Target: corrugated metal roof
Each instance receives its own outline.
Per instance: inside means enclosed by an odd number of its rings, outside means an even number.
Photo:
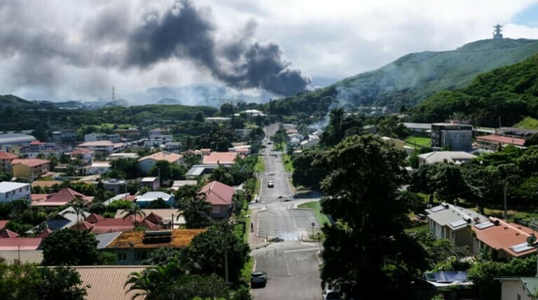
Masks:
[[[122,232],[121,231],[119,232],[114,232],[110,233],[98,234],[97,233],[96,238],[98,241],[97,249],[103,249],[107,247],[115,238],[119,236]]]
[[[128,280],[130,274],[134,272],[141,272],[148,267],[146,266],[78,266],[73,267],[80,275],[83,285],[89,285],[92,287],[87,289],[88,293],[86,300],[131,300],[134,294],[141,291],[132,291],[127,293],[128,287],[124,287],[125,282]],[[145,297],[140,297],[136,299],[145,299]]]

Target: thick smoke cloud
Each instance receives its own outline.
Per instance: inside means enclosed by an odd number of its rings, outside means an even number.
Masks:
[[[286,58],[282,49],[277,42],[259,42],[254,39],[255,24],[249,23],[244,30],[238,32],[227,40],[223,40],[219,31],[208,10],[197,8],[190,0],[181,0],[165,8],[155,9],[142,7],[145,11],[131,11],[141,8],[135,5],[126,10],[127,1],[121,5],[109,5],[84,21],[84,25],[76,28],[50,30],[36,21],[20,1],[7,0],[0,2],[0,16],[4,25],[0,27],[0,56],[8,57],[21,62],[21,67],[12,79],[14,85],[48,85],[61,84],[61,75],[55,65],[62,64],[81,69],[112,69],[122,71],[139,70],[143,72],[152,68],[159,64],[182,60],[189,61],[203,70],[208,70],[212,77],[231,87],[240,89],[259,88],[280,95],[290,95],[306,90],[311,80],[302,74],[300,70],[294,69]],[[177,72],[186,72],[178,68]]]
[[[175,57],[191,59],[203,67],[209,69],[214,77],[230,86],[238,88],[261,88],[280,95],[291,95],[305,90],[310,82],[309,78],[303,76],[300,70],[291,69],[291,63],[285,59],[283,49],[275,42],[260,43],[252,40],[252,32],[247,31],[241,36],[237,37],[232,41],[223,42],[221,47],[215,37],[215,27],[209,18],[196,9],[190,1],[184,0],[177,3],[161,17],[154,14],[147,15],[147,23],[137,29],[129,36],[125,66],[132,66],[147,67],[157,62],[168,60]]]

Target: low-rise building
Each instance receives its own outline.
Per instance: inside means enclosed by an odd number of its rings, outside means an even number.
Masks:
[[[525,139],[521,138],[505,136],[497,135],[492,135],[479,136],[476,138],[477,142],[477,148],[481,149],[490,150],[496,150],[505,146],[510,145],[521,148],[525,148]]]
[[[164,145],[164,150],[168,152],[176,153],[180,153],[181,151],[181,142],[169,142]]]
[[[78,198],[83,199],[87,204],[93,200],[93,197],[82,194],[69,188],[64,188],[56,193],[47,197],[48,198],[38,201],[32,202],[32,206],[51,207],[57,207],[66,205],[70,202]]]
[[[428,227],[430,231],[434,234],[437,239],[448,239],[453,245],[460,246],[467,246],[471,247],[473,243],[473,236],[471,226],[474,224],[480,224],[488,221],[486,217],[470,210],[450,204],[444,203],[443,204],[427,209]]]
[[[53,140],[58,143],[72,143],[76,142],[76,130],[74,129],[64,129],[59,131],[55,131],[51,134],[53,135]]]
[[[203,156],[203,159],[202,164],[205,165],[212,165],[216,164],[221,165],[231,165],[235,164],[235,160],[237,159],[238,153],[236,152],[212,152],[208,155]]]
[[[181,165],[183,164],[183,156],[179,154],[167,152],[159,152],[148,156],[140,158],[138,161],[141,170],[144,174],[148,174],[152,167],[159,161],[167,161],[172,164]]]
[[[473,134],[472,125],[467,123],[453,122],[448,123],[436,123],[432,124],[431,131],[431,143],[432,147],[443,148],[449,148],[452,150],[470,150],[472,147],[473,138]]]
[[[234,188],[224,184],[217,181],[212,181],[201,188],[200,193],[204,194],[207,202],[211,203],[212,208],[212,212],[211,217],[220,219],[228,217],[231,213],[233,208],[233,199],[235,192]]]
[[[206,122],[221,123],[230,122],[231,120],[231,118],[227,117],[207,117],[204,119]]]
[[[32,181],[49,172],[49,161],[45,160],[37,159],[14,159],[11,163],[14,178],[15,177],[21,177],[28,178]]]
[[[156,192],[152,191],[154,192],[148,192],[140,196],[136,199],[136,204],[140,206],[141,207],[145,207],[149,205],[152,202],[159,199],[159,198],[165,201],[168,205],[173,206],[174,204],[174,195],[172,195],[162,192]]]
[[[92,150],[84,148],[75,148],[70,154],[72,160],[79,160],[81,161],[83,165],[90,164],[92,161],[94,154]]]
[[[319,144],[320,140],[319,136],[311,134],[312,135],[309,135],[308,139],[301,142],[300,144],[301,148],[309,148]]]
[[[148,231],[123,232],[107,246],[105,250],[116,254],[117,258],[116,263],[120,265],[135,265],[140,264],[151,256],[152,252],[160,248],[166,248],[181,249],[187,247],[195,236],[205,231],[205,229],[176,229],[172,230]]]
[[[139,157],[140,156],[136,153],[126,153],[120,152],[122,153],[114,153],[110,154],[107,158],[107,160],[114,161],[112,160],[127,159],[138,159]]]
[[[15,200],[26,199],[29,203],[31,199],[31,191],[30,184],[26,183],[10,182],[0,182],[0,203],[10,202]]]
[[[431,152],[418,155],[419,162],[419,166],[427,164],[441,163],[462,164],[467,162],[477,157],[472,154],[466,152],[460,151],[434,151],[436,152]]]
[[[534,277],[499,277],[494,279],[501,281],[501,300],[536,300],[536,295],[538,295],[538,278]]]
[[[190,179],[194,179],[199,177],[203,175],[210,174],[212,173],[214,169],[218,168],[220,166],[217,164],[205,164],[203,165],[193,165],[187,172],[185,176],[186,178]]]
[[[500,219],[490,217],[487,222],[476,224],[472,227],[475,233],[475,239],[472,248],[475,254],[477,255],[486,248],[494,249],[499,259],[510,260],[513,258],[525,257],[536,253],[537,249],[536,244],[529,246],[527,239],[534,234],[534,230],[518,224],[510,223]]]
[[[178,180],[173,182],[172,190],[178,190],[180,187],[190,185],[190,186],[194,186],[197,185],[197,180]]]
[[[106,140],[110,141],[114,143],[118,143],[121,141],[121,137],[118,133],[112,134],[96,133],[92,133],[90,134],[86,134],[84,137],[84,141],[87,142],[93,142]]]
[[[11,154],[5,151],[0,151],[0,172],[12,172],[12,169],[11,164],[13,160],[18,158],[18,156],[13,154]]]
[[[91,163],[91,165],[84,168],[85,171],[85,175],[102,175],[108,172],[111,167],[111,165],[109,161],[95,161]]]
[[[87,289],[87,294],[83,299],[90,300],[101,300],[105,299],[124,300],[131,300],[139,297],[143,300],[143,297],[137,296],[138,290],[130,290],[131,284],[125,284],[130,277],[132,273],[137,272],[142,273],[146,268],[146,266],[73,266],[72,268],[80,274],[81,286],[90,286],[92,287]]]
[[[161,225],[165,228],[170,229],[177,229],[181,226],[185,226],[186,222],[184,218],[177,209],[142,209],[142,211],[148,220],[149,219],[152,223]],[[115,218],[123,218],[127,214],[127,210],[118,209],[116,213]]]
[[[382,139],[385,143],[386,144],[400,150],[405,150],[405,142],[402,140],[397,139],[389,137],[382,137]]]
[[[152,191],[158,190],[160,186],[160,182],[159,177],[144,177],[140,182],[140,186],[143,188],[147,188]]]
[[[104,189],[110,191],[115,192],[113,193],[118,194],[125,191],[126,187],[126,181],[122,179],[107,178],[109,179],[107,179],[102,180],[102,181]]]
[[[95,152],[108,153],[106,154],[112,153],[118,150],[114,143],[110,141],[104,140],[99,141],[87,142],[78,145],[78,147],[83,148],[89,149]]]

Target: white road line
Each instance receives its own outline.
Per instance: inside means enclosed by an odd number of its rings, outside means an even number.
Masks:
[[[304,249],[288,250],[284,251],[284,253],[291,253],[298,252],[315,251],[319,251],[319,248],[307,248],[309,249]]]
[[[256,271],[257,259],[253,258],[254,259],[253,266],[253,271]]]
[[[286,264],[288,276],[292,277],[291,276],[291,273],[290,272],[288,260],[286,258]]]

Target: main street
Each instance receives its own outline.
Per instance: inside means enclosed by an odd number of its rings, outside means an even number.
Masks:
[[[314,223],[316,230],[318,225],[313,212],[308,210],[294,208],[297,201],[294,197],[289,180],[289,174],[285,172],[282,160],[281,152],[273,150],[273,145],[268,145],[264,152],[265,172],[260,174],[261,184],[261,190],[259,202],[250,206],[253,211],[254,230],[255,238],[251,239],[252,255],[255,261],[255,271],[266,271],[268,278],[267,287],[251,290],[255,300],[276,299],[321,299],[321,283],[319,277],[319,260],[317,255],[320,250],[320,244],[315,242],[309,243],[300,241],[304,237],[308,237],[308,233],[312,230],[311,224]],[[268,139],[279,129],[277,124],[266,127],[266,135]],[[279,241],[270,243],[266,246],[262,247],[275,238],[279,238]],[[269,180],[275,184],[273,188],[268,187]]]

